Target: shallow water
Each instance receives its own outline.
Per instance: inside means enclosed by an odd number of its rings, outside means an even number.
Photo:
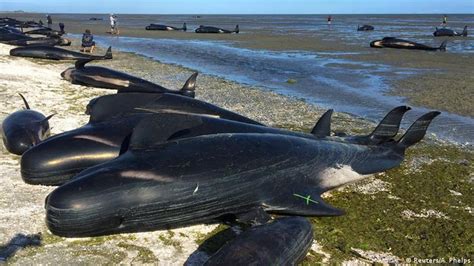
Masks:
[[[387,95],[389,88],[386,81],[390,78],[401,78],[415,73],[420,70],[397,68],[382,64],[364,63],[328,57],[328,53],[320,54],[309,52],[294,51],[280,52],[247,49],[232,46],[229,42],[138,38],[126,37],[105,37],[97,36],[97,42],[105,46],[112,45],[115,49],[132,52],[156,59],[162,62],[176,64],[191,68],[203,73],[214,75],[246,84],[259,86],[286,94],[302,98],[328,108],[332,108],[337,111],[350,113],[373,120],[379,120],[394,106],[405,104],[404,98]],[[462,143],[471,142],[474,136],[474,119],[444,112],[433,124],[429,131],[445,139]],[[417,107],[408,113],[402,127],[407,128],[415,118],[430,110],[424,108]],[[296,83],[291,84],[286,81],[293,79]]]
[[[367,51],[314,52],[308,51],[280,51],[256,50],[239,47],[238,42],[189,39],[163,39],[127,37],[96,36],[97,43],[106,46],[111,45],[116,49],[144,55],[166,63],[178,64],[205,73],[251,85],[259,86],[286,94],[303,98],[309,101],[337,111],[350,113],[373,120],[380,120],[387,111],[398,105],[407,104],[403,98],[389,95],[389,80],[402,78],[424,71],[406,68],[399,68],[383,64],[358,62],[340,59],[340,55],[367,53]],[[123,27],[139,28],[153,22],[179,26],[186,20],[191,31],[200,24],[216,25],[231,29],[239,22],[243,34],[253,31],[267,32],[272,34],[313,35],[330,40],[332,34],[352,44],[367,46],[368,41],[385,36],[396,36],[410,39],[433,45],[439,45],[441,39],[432,37],[432,32],[440,19],[439,15],[361,16],[335,16],[333,25],[329,29],[324,16],[205,16],[198,19],[192,16],[122,15],[119,20]],[[464,143],[474,140],[474,119],[444,112],[433,124],[429,131],[445,139]],[[474,37],[450,39],[449,53],[474,52]],[[474,25],[474,17],[465,15],[456,15],[453,19],[449,18],[449,25],[460,29],[465,23]],[[428,110],[424,108],[414,108],[404,121],[403,125],[406,129],[413,120]],[[357,32],[354,25],[365,23],[375,25],[377,30],[373,32]],[[86,20],[90,15],[74,15]],[[188,31],[185,36],[195,35]]]

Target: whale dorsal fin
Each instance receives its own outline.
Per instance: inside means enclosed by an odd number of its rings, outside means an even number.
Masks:
[[[183,95],[194,98],[195,96],[195,92],[196,82],[198,74],[198,72],[196,72],[192,74],[185,83],[183,87],[182,87],[180,91],[182,95]]]
[[[383,141],[388,140],[394,137],[398,133],[403,115],[408,111],[412,109],[407,106],[398,106],[390,111],[381,121],[377,126],[373,132],[368,136],[371,139],[379,141]]]
[[[323,137],[330,136],[331,128],[331,118],[333,113],[333,109],[329,109],[329,110],[325,112],[317,122],[313,128],[311,132],[314,136],[319,137]]]
[[[125,93],[121,94],[114,94],[102,96],[92,99],[87,106],[86,114],[90,115],[89,123],[96,123],[119,117],[136,113],[146,113],[146,111],[140,109],[140,107],[144,107],[148,104],[162,97],[162,94],[140,93]]]
[[[78,69],[84,68],[85,65],[90,62],[94,60],[95,59],[79,59],[81,60],[77,60],[75,63],[75,68]]]
[[[19,94],[23,101],[25,105],[25,108],[29,110],[30,108],[30,107],[27,101],[24,96],[20,93]]]
[[[198,115],[169,113],[163,113],[159,114],[150,115],[144,118],[134,127],[133,132],[130,138],[129,149],[136,150],[153,147],[154,146],[159,145],[171,139],[179,138],[179,136],[187,133],[192,128],[199,126],[203,123],[202,117]]]

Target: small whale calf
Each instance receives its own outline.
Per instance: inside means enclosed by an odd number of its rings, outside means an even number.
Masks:
[[[233,30],[228,30],[216,27],[200,25],[195,31],[197,33],[239,33],[239,25],[236,25],[235,29]]]
[[[36,111],[30,109],[30,107],[24,96],[20,94],[20,95],[24,102],[26,110],[17,111],[7,116],[2,123],[1,132],[4,145],[8,151],[14,154],[21,155],[30,148],[38,144],[49,136],[49,125],[48,121],[53,115],[46,117],[42,114]]]
[[[366,25],[360,26],[358,24],[357,31],[373,31],[374,29],[374,27],[370,25]]]
[[[119,93],[126,92],[160,93],[174,93],[194,98],[196,81],[198,73],[194,73],[186,82],[181,90],[170,90],[159,85],[143,79],[121,72],[108,68],[97,66],[84,66],[94,59],[76,60],[75,67],[69,68],[62,72],[60,76],[74,84],[76,84],[100,88],[117,90]]]
[[[184,23],[182,28],[175,27],[166,25],[156,24],[151,24],[145,27],[147,28],[144,29],[149,30],[166,31],[187,31],[187,28],[186,23]]]
[[[113,57],[111,47],[109,47],[104,56],[98,56],[76,52],[56,47],[48,46],[29,46],[27,47],[21,47],[15,48],[10,50],[10,55],[14,56],[36,58],[54,60],[88,60],[92,59],[96,60],[107,59],[112,59]]]
[[[442,51],[446,51],[446,45],[447,41],[443,41],[439,47],[432,47],[422,44],[421,44],[411,41],[400,39],[393,37],[386,37],[381,40],[377,40],[373,41],[370,43],[370,47],[375,48],[385,48],[406,49],[417,50],[438,51],[436,50]]]
[[[436,28],[435,32],[433,32],[433,35],[436,37],[449,37],[460,36],[467,37],[468,35],[468,29],[467,31],[468,26],[466,25],[463,30],[462,32],[457,32],[451,29],[444,28],[438,29],[440,28]]]

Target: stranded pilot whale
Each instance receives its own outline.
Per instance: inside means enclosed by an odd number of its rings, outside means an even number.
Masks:
[[[160,112],[194,113],[221,117],[226,119],[240,121],[246,123],[260,124],[258,122],[208,103],[187,97],[174,94],[127,93],[102,96],[92,100],[88,105],[86,113],[90,115],[89,123],[79,128],[52,137],[23,154],[21,161],[21,174],[24,181],[30,184],[57,185],[64,183],[82,170],[110,160],[118,156],[120,152],[122,142],[132,131],[134,127],[145,115]],[[170,127],[175,122],[171,121]]]
[[[167,31],[187,31],[187,28],[186,23],[184,23],[182,28],[175,27],[166,25],[156,24],[151,24],[144,29],[149,30]]]
[[[239,27],[239,25],[236,25],[235,29],[233,31],[211,26],[207,26],[201,25],[194,31],[197,33],[238,33],[240,32]]]
[[[373,31],[374,29],[374,27],[370,25],[366,25],[360,26],[358,24],[357,29],[359,31]]]
[[[366,136],[349,136],[339,137],[321,133],[330,131],[329,111],[318,121],[310,134],[267,127],[247,118],[203,102],[195,102],[186,97],[171,95],[155,96],[156,100],[147,95],[133,94],[129,96],[121,94],[103,96],[91,101],[87,108],[90,119],[89,123],[80,128],[57,135],[36,146],[23,155],[21,162],[21,171],[24,181],[30,184],[59,185],[67,181],[82,170],[89,168],[117,157],[124,147],[122,141],[128,137],[133,129],[143,128],[153,133],[148,136],[140,134],[140,139],[134,139],[135,145],[164,142],[174,139],[185,138],[209,134],[224,133],[269,133],[289,135],[312,139],[325,138],[336,141],[363,144],[377,144],[390,139],[397,134],[403,114],[410,109],[405,106],[398,107],[389,112],[372,133]]]
[[[85,60],[79,60],[75,62],[75,67],[69,68],[62,72],[61,76],[72,83],[86,86],[90,86],[99,88],[112,89],[117,90],[119,93],[124,92],[160,93],[173,93],[195,98],[195,87],[198,74],[197,72],[191,75],[184,85],[181,90],[169,90],[159,85],[143,79],[121,72],[107,68],[98,66],[90,66],[86,67],[85,64],[86,64],[94,59],[89,59]]]
[[[399,140],[369,146],[322,140],[312,140],[288,135],[248,133],[214,134],[175,140],[155,145],[148,145],[145,149],[134,146],[133,135],[150,134],[148,130],[133,131],[128,150],[116,159],[103,164],[94,171],[84,171],[73,180],[57,188],[47,196],[45,207],[47,226],[53,234],[70,237],[83,237],[128,232],[149,231],[195,224],[230,221],[253,224],[269,221],[268,213],[296,216],[337,216],[345,213],[325,203],[320,196],[324,192],[361,179],[366,175],[381,172],[398,166],[403,161],[405,150],[423,138],[430,123],[440,112],[431,112],[419,118]]]
[[[252,227],[244,231],[234,239],[224,245],[203,264],[207,266],[216,265],[296,265],[304,259],[313,242],[313,233],[311,224],[307,218],[299,217],[283,217],[275,220],[269,223]],[[193,265],[189,264],[185,263],[185,265]]]
[[[446,46],[447,40],[443,41],[439,47],[432,47],[414,42],[396,38],[394,37],[386,37],[381,40],[376,40],[371,42],[370,45],[373,48],[391,48],[402,49],[425,50],[434,51],[438,50],[442,51],[446,51]]]
[[[21,47],[15,48],[10,50],[10,55],[14,56],[35,58],[57,60],[63,60],[96,59],[112,59],[113,57],[111,47],[109,47],[104,56],[98,56],[81,53],[60,48],[56,47],[48,46],[33,46],[29,47]]]
[[[17,111],[6,117],[2,123],[2,138],[5,146],[8,151],[14,154],[21,155],[27,150],[33,146],[38,144],[49,136],[49,125],[48,121],[53,115],[46,117],[42,114],[36,111],[30,109],[29,105],[23,95],[20,95],[24,102],[26,110]]]
[[[441,37],[445,36],[449,37],[460,36],[466,37],[468,36],[468,32],[467,30],[468,26],[466,25],[461,33],[455,31],[450,29],[444,28],[438,29],[440,28],[436,28],[435,32],[433,32],[433,35],[436,37]]]

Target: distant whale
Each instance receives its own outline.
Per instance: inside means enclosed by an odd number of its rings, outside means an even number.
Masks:
[[[108,68],[97,66],[84,66],[93,59],[88,59],[86,60],[79,60],[75,63],[75,67],[67,69],[61,73],[61,76],[72,83],[75,84],[100,88],[117,90],[119,93],[124,92],[162,93],[174,93],[194,98],[195,92],[196,81],[198,73],[194,73],[185,83],[181,90],[170,90],[152,82],[121,72]]]
[[[128,232],[137,232],[173,228],[194,224],[231,221],[247,224],[259,224],[270,219],[268,213],[295,216],[337,216],[345,213],[325,203],[320,196],[324,192],[361,179],[370,174],[381,172],[399,166],[404,158],[405,150],[423,138],[430,123],[440,112],[430,112],[419,118],[399,140],[369,146],[322,140],[312,140],[288,135],[249,133],[213,134],[158,143],[148,142],[144,147],[140,135],[147,136],[153,133],[144,127],[133,131],[128,149],[117,158],[92,169],[87,169],[70,181],[49,194],[45,204],[47,226],[53,234],[70,237],[83,237]]]
[[[211,26],[205,26],[201,25],[194,31],[197,33],[239,33],[239,25],[236,25],[235,29],[233,31]]]
[[[156,24],[151,24],[144,29],[149,30],[167,31],[187,31],[187,28],[186,23],[184,23],[182,28],[175,27],[166,25]]]
[[[441,37],[445,36],[447,37],[460,36],[467,37],[468,35],[468,29],[467,31],[468,26],[466,25],[461,33],[459,33],[451,29],[444,28],[438,29],[440,28],[436,28],[435,32],[433,32],[433,35],[436,37]]]
[[[374,29],[374,27],[370,25],[366,25],[360,26],[358,24],[357,30],[360,31],[373,31]]]
[[[234,239],[228,242],[223,246],[204,263],[205,266],[220,265],[296,265],[304,259],[313,242],[313,232],[311,224],[307,218],[299,217],[283,217],[266,224],[251,227],[243,232]]]
[[[49,136],[49,125],[48,121],[53,115],[46,117],[42,114],[36,111],[30,109],[30,107],[25,98],[20,93],[20,95],[24,102],[26,110],[17,111],[9,115],[3,120],[1,128],[2,138],[5,146],[8,151],[14,154],[20,155],[33,146],[38,144]]]
[[[386,37],[381,40],[376,40],[371,42],[370,45],[373,48],[389,48],[404,49],[423,50],[434,51],[438,50],[442,51],[446,51],[446,45],[447,41],[443,41],[441,45],[438,47],[432,47],[414,42],[396,38],[394,37]]]
[[[55,47],[49,46],[32,46],[30,47],[21,47],[15,48],[10,50],[10,55],[14,56],[35,58],[55,60],[69,60],[100,59],[113,59],[111,47],[109,47],[104,56],[98,56],[87,54],[77,52]]]

